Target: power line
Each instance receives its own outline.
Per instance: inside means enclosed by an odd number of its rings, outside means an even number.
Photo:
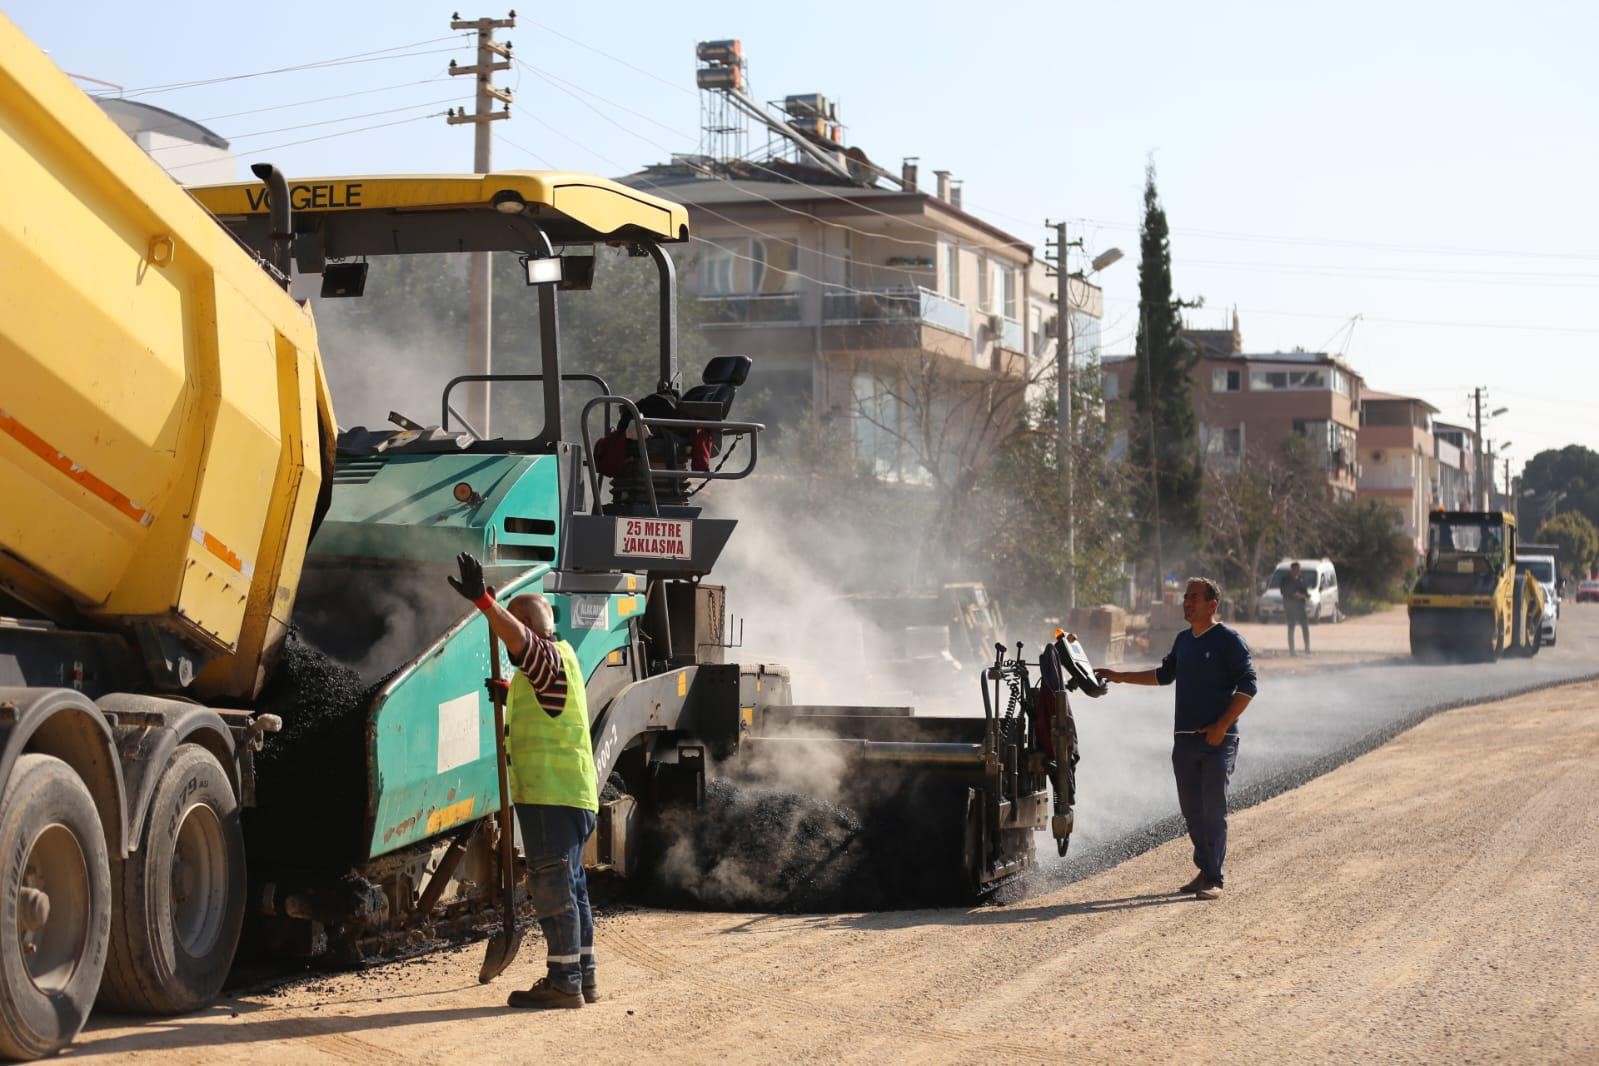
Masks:
[[[1496,330],[1587,334],[1599,334],[1599,327],[1570,327],[1543,325],[1529,325],[1378,317],[1362,314],[1362,322],[1452,328],[1492,329]],[[1239,312],[1254,315],[1332,319],[1347,319],[1349,315],[1338,313],[1287,311],[1252,308],[1239,308]],[[1106,302],[1133,304],[1137,300],[1110,297],[1106,296]]]
[[[694,96],[694,92],[675,82],[659,76],[632,63],[536,21],[528,20],[530,24],[611,61],[634,71],[676,90]]]
[[[1173,264],[1213,269],[1273,273],[1298,276],[1309,276],[1457,285],[1475,284],[1481,285],[1550,288],[1590,288],[1599,275],[1563,274],[1559,272],[1521,275],[1498,272],[1465,272],[1370,268],[1345,268],[1334,265],[1319,267],[1303,264],[1272,264],[1193,259],[1173,256]],[[1569,279],[1573,284],[1561,284],[1537,278]]]
[[[1599,259],[1597,254],[1522,251],[1445,246],[1412,245],[1324,238],[1243,233],[1187,227],[1171,227],[1170,233],[1190,236],[1248,242],[1317,245],[1371,251],[1383,251],[1409,254],[1452,255],[1500,258],[1520,258],[1594,261]],[[1084,219],[1089,223],[1111,229],[1138,232],[1140,227],[1132,224],[1091,219]]]
[[[882,296],[883,291],[862,289],[826,281],[801,272],[773,266],[765,260],[735,252],[710,239],[690,234],[690,241],[700,244],[708,245],[733,258],[771,268],[784,274],[810,282],[825,290],[841,291],[859,295]],[[612,166],[621,166],[614,160],[610,159],[552,126],[535,115],[527,115],[555,134]],[[551,169],[556,169],[540,156],[514,141],[502,136],[501,140],[507,145],[525,152]]]
[[[234,135],[227,138],[230,142],[259,136],[263,136],[359,120],[360,119],[408,111],[454,102],[460,97],[453,97],[393,108],[369,112],[249,133]],[[162,145],[147,150],[152,153],[192,148],[191,144]]]
[[[222,76],[140,88],[116,94],[118,98],[129,99],[139,96],[170,92],[279,74],[406,58],[423,55],[443,54],[458,51],[459,47],[418,51],[401,51],[441,41],[454,39],[463,35],[450,35],[393,47],[328,59],[241,74]]]
[[[619,130],[671,156],[675,154],[672,149],[615,120],[589,102],[590,98],[635,115],[681,137],[690,137],[688,133],[670,126],[532,66],[517,56],[513,61],[568,95]],[[922,248],[928,241],[906,239],[822,219],[813,213],[799,210],[737,184],[731,179],[704,168],[690,165],[692,170],[708,178],[726,183],[736,191],[812,221],[867,237]],[[811,185],[791,176],[746,159],[747,165],[784,181],[839,199],[863,210],[922,231],[968,250],[986,252],[986,248],[960,240],[945,232],[910,221],[904,217],[875,209],[821,186]],[[607,159],[608,164],[626,170],[624,165]],[[646,183],[664,191],[665,187],[652,183]],[[695,208],[714,214],[696,203]]]
[[[139,132],[162,132],[185,129],[197,123],[206,123],[238,117],[289,109],[336,100],[341,100],[433,83],[445,76],[442,67],[440,73],[431,78],[410,81],[369,89],[343,93],[217,115],[206,116],[191,120],[186,119],[168,124],[141,127]]]
[[[442,116],[445,112],[436,112],[385,123],[381,123],[349,130],[340,131],[320,136],[295,140],[252,150],[242,154],[246,156],[257,155],[289,147],[352,135],[373,130],[393,127]],[[200,165],[214,164],[215,160],[207,159],[169,166],[167,170],[172,171]]]

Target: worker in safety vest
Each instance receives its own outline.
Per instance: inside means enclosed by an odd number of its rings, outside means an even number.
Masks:
[[[547,946],[547,974],[527,990],[512,991],[508,1003],[517,1008],[578,1008],[598,1000],[593,942],[593,922],[582,858],[584,844],[595,828],[598,808],[596,778],[582,670],[570,643],[556,639],[552,607],[541,594],[520,595],[504,607],[486,592],[481,564],[469,552],[458,555],[459,577],[446,580],[482,612],[517,668],[511,681],[507,709],[507,746],[512,794],[528,866],[530,893]]]

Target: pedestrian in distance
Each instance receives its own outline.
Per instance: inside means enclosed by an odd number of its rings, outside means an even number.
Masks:
[[[1190,578],[1183,599],[1183,614],[1189,628],[1180,632],[1159,668],[1139,671],[1095,670],[1101,682],[1147,685],[1176,684],[1173,765],[1180,809],[1187,825],[1198,875],[1177,891],[1205,900],[1220,899],[1224,882],[1223,864],[1227,845],[1227,786],[1235,765],[1239,742],[1237,721],[1258,691],[1250,648],[1235,630],[1215,619],[1220,599],[1220,585],[1207,578]]]
[[[529,891],[547,947],[547,973],[529,989],[512,992],[507,1003],[516,1008],[580,1008],[599,999],[593,945],[593,921],[582,858],[585,841],[594,832],[599,804],[583,674],[570,643],[555,639],[554,615],[548,601],[539,594],[520,595],[503,606],[486,592],[481,564],[468,552],[457,556],[460,578],[446,578],[454,589],[478,608],[516,666],[506,708],[511,789],[528,868]]]
[[[1304,651],[1307,655],[1311,654],[1308,620],[1308,589],[1301,571],[1301,564],[1295,560],[1290,566],[1289,572],[1281,579],[1280,588],[1287,626],[1288,647],[1290,656],[1295,655],[1295,629],[1296,625],[1302,630]]]

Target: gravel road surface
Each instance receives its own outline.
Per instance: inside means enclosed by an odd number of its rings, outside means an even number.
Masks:
[[[1185,842],[1169,842],[1118,866],[1015,905],[975,909],[785,917],[627,910],[601,917],[598,941],[605,1000],[584,1010],[531,1015],[502,1008],[504,994],[535,971],[541,945],[530,938],[513,973],[490,987],[475,984],[481,944],[367,972],[307,980],[267,994],[236,998],[180,1020],[95,1019],[68,1058],[122,1057],[171,1065],[256,1062],[807,1061],[915,1062],[1068,1061],[1594,1061],[1599,1042],[1599,814],[1599,685],[1589,682],[1438,714],[1389,743],[1303,786],[1235,814],[1227,897],[1207,904],[1168,892],[1191,873]]]

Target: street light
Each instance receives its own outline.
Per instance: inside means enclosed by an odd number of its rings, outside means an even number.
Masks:
[[[1083,247],[1082,240],[1068,241],[1066,222],[1054,223],[1057,234],[1057,379],[1058,433],[1057,444],[1064,485],[1066,520],[1065,608],[1069,610],[1075,607],[1075,554],[1074,461],[1072,455],[1072,375],[1074,371],[1074,354],[1072,338],[1071,281],[1085,281],[1088,277],[1119,261],[1124,253],[1118,248],[1108,249],[1092,259],[1086,272],[1069,273],[1067,258],[1071,247]]]

